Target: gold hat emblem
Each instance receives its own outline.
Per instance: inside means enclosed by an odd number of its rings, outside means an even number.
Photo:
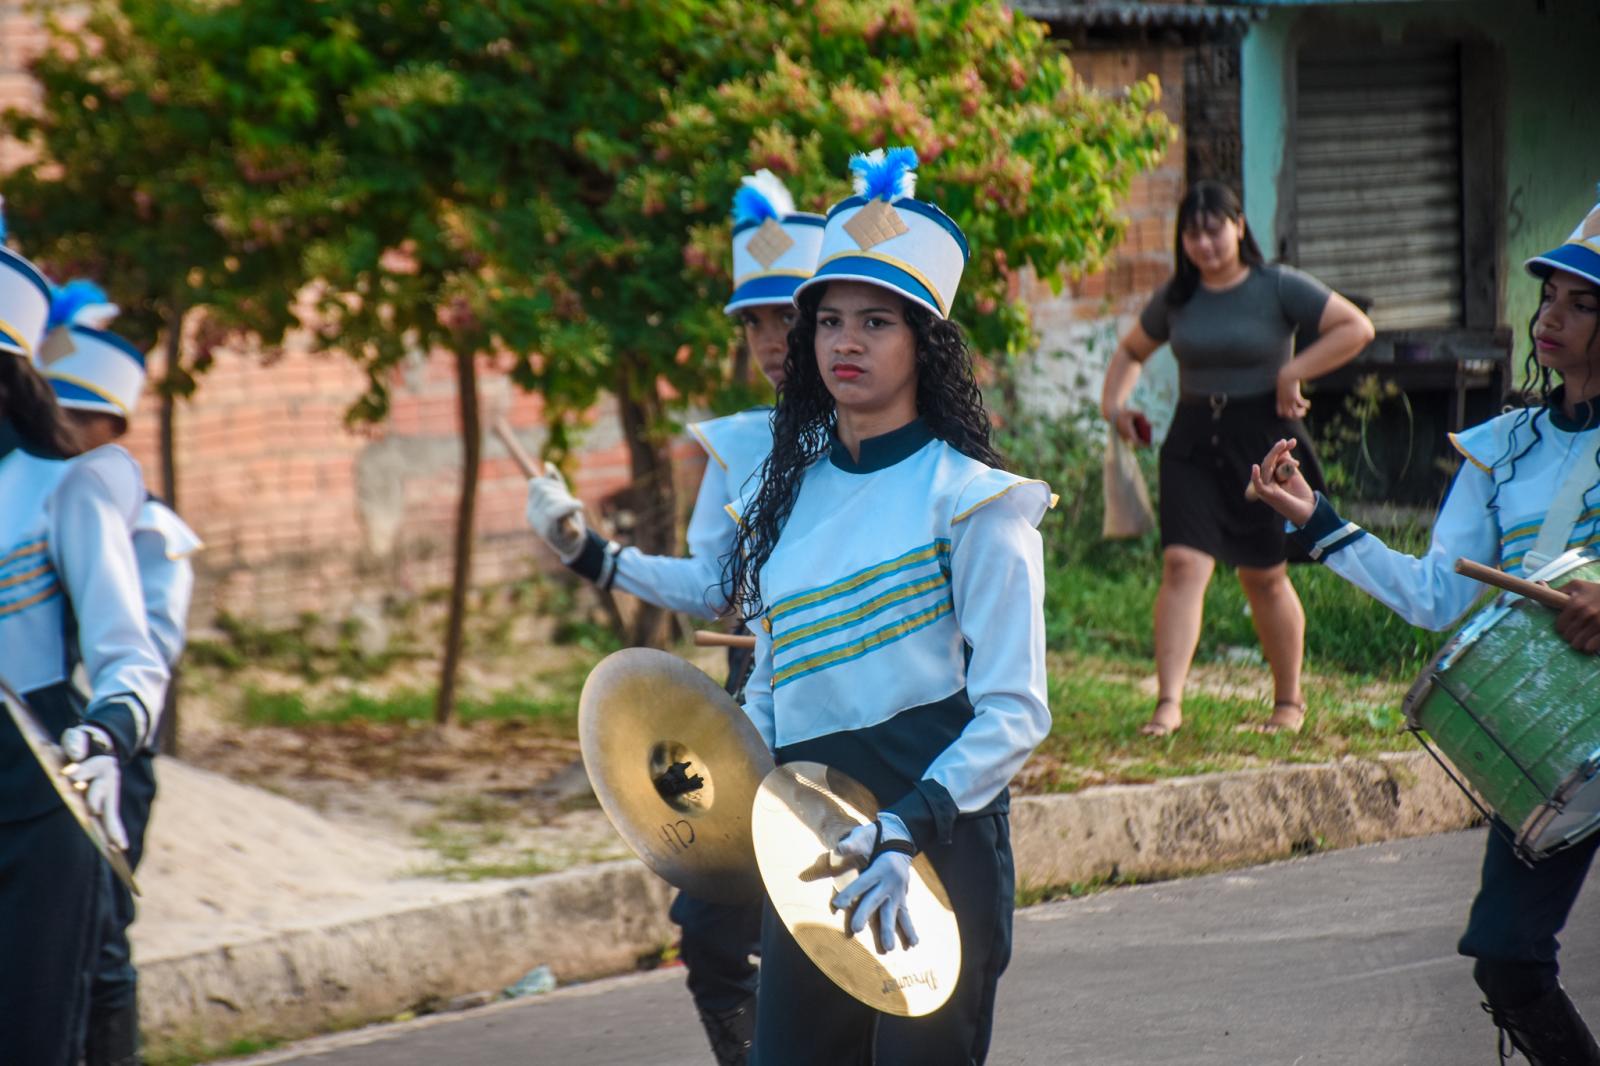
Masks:
[[[39,348],[38,361],[41,366],[47,367],[76,352],[77,346],[69,329],[65,326],[58,326],[47,334]]]
[[[1600,237],[1600,205],[1597,205],[1585,219],[1580,228],[1580,240],[1587,241]]]
[[[787,234],[777,220],[769,217],[758,229],[745,248],[764,268],[768,268],[795,245],[794,239]]]
[[[863,251],[878,244],[909,232],[909,228],[894,207],[885,200],[873,199],[860,209],[843,227]]]

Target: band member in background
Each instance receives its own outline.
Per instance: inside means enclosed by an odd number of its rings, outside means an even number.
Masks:
[[[554,467],[530,481],[527,514],[530,524],[571,570],[603,588],[617,587],[652,604],[707,619],[728,613],[730,598],[722,583],[724,562],[734,542],[735,524],[726,509],[759,469],[771,447],[770,408],[762,406],[688,427],[709,458],[688,525],[688,557],[652,556],[618,544],[585,527],[582,507]],[[781,387],[788,332],[795,318],[793,291],[814,270],[822,236],[823,216],[798,212],[787,189],[770,171],[745,177],[733,203],[733,293],[724,311],[739,321],[747,349],[771,384]],[[749,959],[759,949],[760,905],[716,905],[679,893],[670,914],[682,929],[681,953],[688,970],[688,983],[719,1064],[735,1066],[744,1062],[754,1029],[757,968]],[[742,687],[745,661],[730,658],[730,692]]]
[[[1529,328],[1531,347],[1524,377],[1538,387],[1537,403],[1506,413],[1451,438],[1464,460],[1435,521],[1430,549],[1421,559],[1400,553],[1341,516],[1297,474],[1282,484],[1262,474],[1293,462],[1294,441],[1280,440],[1252,471],[1252,482],[1263,499],[1288,521],[1311,555],[1413,623],[1436,631],[1454,624],[1474,603],[1482,587],[1453,571],[1455,560],[1463,557],[1527,576],[1567,550],[1600,542],[1600,211],[1597,204],[1566,243],[1525,263],[1541,287],[1540,304]],[[1513,831],[1501,823],[1488,833],[1481,884],[1458,950],[1475,959],[1474,974],[1496,1024],[1535,1066],[1566,1064],[1600,1065],[1600,1048],[1558,981],[1558,940],[1600,841],[1596,834],[1530,866],[1518,857],[1509,841]],[[1563,587],[1572,599],[1555,620],[1557,632],[1580,652],[1600,653],[1600,584],[1574,580]]]
[[[879,1014],[835,986],[807,957],[769,907],[762,927],[762,986],[753,1059],[760,1066],[825,1063],[932,1064],[982,1062],[988,1051],[997,982],[1009,960],[1014,886],[1008,819],[1008,782],[1050,727],[1045,681],[1042,542],[1036,526],[1051,503],[1048,486],[1001,470],[964,335],[947,316],[969,253],[961,229],[936,206],[913,198],[916,153],[899,147],[854,158],[857,193],[829,211],[817,274],[802,285],[774,419],[773,446],[759,480],[736,507],[741,520],[728,578],[758,638],[745,709],[780,763],[809,759],[843,770],[875,793],[883,813],[836,844],[840,855],[861,864],[862,872],[834,901],[857,932],[873,921],[881,950],[916,938],[905,904],[913,854],[926,852],[949,893],[961,936],[963,970],[948,1002],[916,1020]]]
[[[155,735],[169,674],[148,632],[132,538],[146,496],[137,464],[120,447],[104,447],[77,458],[77,437],[33,361],[45,334],[51,288],[31,262],[0,247],[0,676],[25,697],[37,718],[73,762],[68,771],[114,844],[128,843],[119,815],[122,770]],[[0,723],[0,961],[0,1045],[6,1060],[37,1066],[77,1066],[83,1049],[90,972],[98,949],[102,897],[108,868],[45,776],[9,714]],[[81,663],[90,695],[82,698],[70,678]]]
[[[87,282],[73,282],[62,288],[53,307],[54,326],[41,349],[41,368],[86,452],[112,444],[126,433],[146,383],[144,355],[121,337],[86,324],[105,303],[104,294]],[[103,899],[101,945],[92,973],[85,1066],[138,1066],[140,1059],[137,972],[132,961],[127,931],[136,916],[131,892],[116,878],[110,877]],[[166,665],[175,668],[184,648],[194,578],[190,558],[202,545],[193,531],[164,503],[149,496],[140,508],[132,539],[149,633]],[[128,837],[127,860],[137,870],[156,789],[153,734],[123,769],[120,814]]]

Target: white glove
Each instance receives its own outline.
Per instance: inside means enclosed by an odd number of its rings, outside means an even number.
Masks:
[[[62,771],[85,796],[90,811],[99,820],[111,842],[119,849],[127,850],[128,838],[120,816],[120,766],[114,746],[105,731],[95,724],[69,727],[61,736],[61,747],[69,763]]]
[[[881,953],[894,950],[894,930],[898,927],[907,947],[915,946],[918,941],[907,906],[912,856],[901,852],[880,850],[878,857],[870,862],[859,876],[834,897],[831,905],[838,910],[854,909],[849,922],[851,935],[861,932],[871,917],[877,916],[877,940]],[[833,848],[838,859],[859,863],[868,862],[882,832],[882,839],[909,841],[909,835],[901,832],[903,823],[889,815],[886,820],[859,826],[844,836]]]
[[[587,534],[582,505],[571,493],[559,470],[552,464],[546,464],[544,474],[529,479],[526,518],[532,528],[557,554],[563,564],[571,563],[582,551]]]

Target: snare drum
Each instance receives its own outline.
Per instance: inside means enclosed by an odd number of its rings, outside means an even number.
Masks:
[[[1441,651],[1405,697],[1403,708],[1410,729],[1425,733],[1488,804],[1516,833],[1515,848],[1526,860],[1536,860],[1580,841],[1600,825],[1600,657],[1574,651],[1554,630],[1554,611],[1507,593],[1477,613]],[[1600,554],[1591,548],[1567,553],[1529,577],[1557,586],[1571,579],[1600,580]]]

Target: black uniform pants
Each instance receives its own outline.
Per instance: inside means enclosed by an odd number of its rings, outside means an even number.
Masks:
[[[760,952],[762,903],[722,904],[705,901],[680,892],[671,906],[670,917],[682,930],[680,953],[687,970],[687,984],[696,1005],[701,1011],[720,1012],[734,1009],[757,994],[759,969],[749,959]]]
[[[1557,933],[1564,927],[1600,843],[1600,832],[1531,866],[1520,861],[1506,837],[1511,832],[1498,822],[1488,833],[1479,891],[1472,905],[1467,927],[1457,947],[1461,954],[1475,959],[1474,976],[1491,1005],[1512,1009],[1535,1000],[1555,986],[1559,970]]]
[[[104,862],[66,808],[58,804],[50,812],[22,821],[0,823],[0,1059],[10,1066],[77,1066],[85,1030],[90,971],[98,944],[98,906],[104,883]]]
[[[951,844],[931,846],[926,852],[951,898],[961,939],[961,971],[950,999],[939,1010],[918,1019],[881,1014],[848,995],[813,965],[769,906],[764,914],[762,933],[762,986],[757,1009],[757,1028],[751,1066],[795,1066],[827,1063],[833,1066],[975,1066],[985,1061],[990,1041],[997,983],[1010,958],[1015,884],[1007,814],[994,814],[956,821]]]
[[[108,889],[102,894],[100,948],[92,975],[90,1002],[90,1020],[107,1016],[136,1005],[137,972],[133,964],[127,932],[136,915],[132,893],[112,874],[108,865],[105,869]],[[124,767],[122,775],[120,813],[130,843],[126,856],[131,868],[138,869],[156,787],[153,755],[144,751]]]

